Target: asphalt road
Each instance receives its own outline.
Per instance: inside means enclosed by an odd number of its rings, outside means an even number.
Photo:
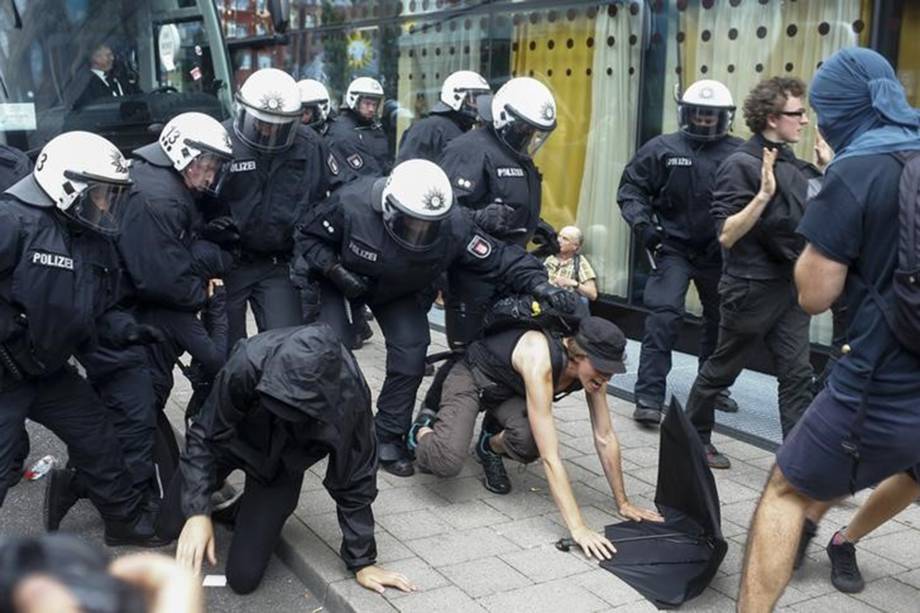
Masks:
[[[239,596],[227,587],[205,587],[207,611],[234,612],[257,611],[261,613],[284,612],[316,612],[322,607],[316,599],[277,557],[272,560],[260,587],[251,595]],[[24,481],[9,491],[0,513],[0,535],[37,535],[43,533],[42,514],[45,479],[32,482]],[[88,501],[80,500],[63,521],[60,530],[73,533],[104,548],[102,522],[94,507]],[[28,466],[50,452],[62,462],[66,462],[66,451],[62,443],[40,425],[29,423],[28,428],[32,446]],[[217,526],[218,566],[204,570],[205,574],[223,574],[223,564],[232,534],[222,526]],[[111,555],[116,556],[134,552],[134,547],[107,548]],[[174,554],[174,546],[159,550],[168,555]]]

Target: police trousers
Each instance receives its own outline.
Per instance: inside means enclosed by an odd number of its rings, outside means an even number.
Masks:
[[[778,384],[778,401],[783,438],[789,434],[812,400],[812,384],[813,372],[809,359],[809,331],[810,317],[799,307],[795,285],[791,280],[782,279],[760,280],[743,279],[724,275],[719,286],[721,298],[721,318],[717,348],[702,367],[690,391],[686,409],[704,444],[709,444],[715,420],[714,413],[715,400],[721,391],[731,386],[762,339],[774,362]]]
[[[416,394],[424,375],[426,351],[431,340],[427,317],[427,309],[414,293],[382,304],[369,305],[381,329],[386,344],[386,376],[377,400],[377,410],[375,422],[378,441],[385,443],[401,441],[411,423]],[[331,326],[343,340],[349,338],[351,324],[345,299],[334,285],[325,280],[320,280],[320,313],[319,320]]]
[[[421,438],[416,449],[416,461],[420,468],[442,477],[452,477],[458,475],[469,453],[469,446],[474,433],[475,423],[481,407],[478,387],[471,371],[463,359],[454,364],[444,382],[438,415],[432,426],[432,432]],[[505,447],[512,460],[526,463],[536,460],[539,456],[539,450],[533,437],[526,411],[526,398],[513,397],[492,408],[487,409],[486,419],[492,423],[488,429],[493,432],[503,431]]]
[[[657,269],[652,272],[644,289],[644,304],[649,310],[645,323],[645,329],[642,341],[635,393],[637,404],[655,408],[661,408],[665,400],[667,376],[672,366],[672,349],[676,341],[685,312],[684,307],[689,284],[693,280],[702,304],[702,326],[699,351],[699,365],[703,364],[716,347],[719,327],[719,304],[718,285],[721,272],[721,259],[717,257],[693,257],[666,246],[663,253],[656,259]]]
[[[252,309],[259,332],[279,328],[302,325],[302,320],[300,295],[290,279],[289,264],[286,259],[267,257],[241,260],[223,279],[227,290],[227,313],[229,328],[227,348],[228,355],[238,340],[247,337],[246,322],[247,303]]]
[[[27,417],[49,429],[67,445],[70,462],[75,468],[89,498],[105,520],[127,521],[135,516],[142,499],[141,491],[135,489],[111,421],[102,403],[87,381],[78,375],[72,367],[66,366],[54,373],[25,381],[11,382],[4,379],[0,399],[0,475],[8,474],[14,459],[17,442]],[[0,480],[0,506],[6,495],[7,483]]]

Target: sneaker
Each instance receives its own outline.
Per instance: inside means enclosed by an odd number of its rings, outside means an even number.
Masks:
[[[814,537],[816,536],[818,527],[816,523],[806,518],[803,527],[794,563],[794,570],[799,569],[804,561],[808,546]]]
[[[731,398],[729,393],[726,389],[715,398],[714,408],[718,411],[729,413],[737,413],[739,410],[739,406],[735,400]]]
[[[406,437],[406,444],[409,450],[414,452],[418,445],[418,440],[417,436],[419,431],[423,428],[430,428],[437,417],[437,413],[427,408],[421,409],[411,425]]]
[[[865,583],[858,566],[856,556],[854,544],[846,541],[839,544],[834,543],[836,533],[827,546],[826,550],[832,566],[831,573],[831,582],[837,590],[846,593],[859,593],[864,589]]]
[[[73,481],[76,474],[74,469],[52,469],[49,473],[44,497],[43,518],[44,526],[48,532],[58,531],[60,523],[69,511],[79,499],[74,487]]]
[[[634,421],[644,426],[657,426],[661,423],[662,417],[662,413],[660,409],[658,409],[642,405],[637,405],[633,415]]]
[[[494,493],[503,495],[507,494],[511,491],[512,486],[504,466],[502,457],[494,452],[489,447],[489,440],[492,434],[483,429],[476,447],[477,456],[483,467],[484,473],[483,483],[486,489]]]
[[[720,452],[711,444],[704,445],[707,462],[710,468],[719,469],[728,469],[731,467],[731,463],[727,456],[724,455]]]

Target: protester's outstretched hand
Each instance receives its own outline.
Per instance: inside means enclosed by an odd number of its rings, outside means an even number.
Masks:
[[[356,572],[356,580],[363,587],[369,590],[379,593],[383,593],[386,587],[394,587],[406,592],[411,592],[417,589],[415,585],[406,577],[400,573],[389,571],[375,565],[371,565],[363,568]]]
[[[612,542],[604,536],[586,527],[577,528],[571,532],[572,539],[580,546],[587,557],[593,557],[599,560],[611,559],[616,550]]]
[[[664,518],[657,512],[653,510],[647,509],[634,505],[630,502],[626,502],[619,506],[618,510],[620,515],[626,519],[639,522],[644,521],[659,522],[663,522]]]
[[[196,515],[191,517],[186,521],[178,540],[176,554],[176,559],[180,566],[199,574],[205,554],[213,567],[217,562],[212,519],[206,515]]]

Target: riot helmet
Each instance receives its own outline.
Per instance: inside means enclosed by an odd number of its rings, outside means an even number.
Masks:
[[[448,216],[453,203],[453,194],[449,178],[439,166],[427,160],[415,159],[399,163],[385,180],[380,199],[380,203],[384,224],[388,233],[398,243],[409,250],[422,251],[431,248],[439,238],[441,222]]]
[[[692,83],[678,100],[678,120],[681,132],[695,140],[708,141],[721,139],[728,134],[732,125],[735,107],[731,93],[727,87],[719,81],[705,79]]]
[[[246,79],[236,96],[237,107],[234,130],[239,138],[248,145],[256,150],[269,153],[284,150],[292,145],[300,125],[301,109],[300,94],[296,83],[290,75],[280,70],[266,67],[255,72]]]
[[[165,125],[158,140],[160,148],[172,164],[173,168],[181,174],[188,188],[193,191],[217,196],[228,173],[232,156],[232,148],[229,136],[225,128],[215,119],[202,113],[188,112],[176,116]]]
[[[553,95],[546,86],[533,78],[519,77],[510,80],[501,87],[493,97],[491,103],[491,119],[495,132],[503,143],[517,154],[531,159],[544,143],[556,126],[556,104]]]
[[[461,70],[453,73],[446,78],[441,88],[439,103],[433,110],[437,111],[442,109],[449,110],[459,113],[472,123],[478,118],[478,100],[479,96],[491,94],[491,90],[487,81],[478,73],[466,70]]]
[[[358,77],[349,84],[344,97],[344,107],[352,111],[359,120],[365,123],[372,123],[380,116],[384,92],[382,86],[377,80],[369,77]]]
[[[330,97],[327,88],[321,82],[311,79],[304,79],[297,82],[297,84],[300,94],[302,118],[302,123],[311,127],[318,128],[327,121],[330,110]]]

